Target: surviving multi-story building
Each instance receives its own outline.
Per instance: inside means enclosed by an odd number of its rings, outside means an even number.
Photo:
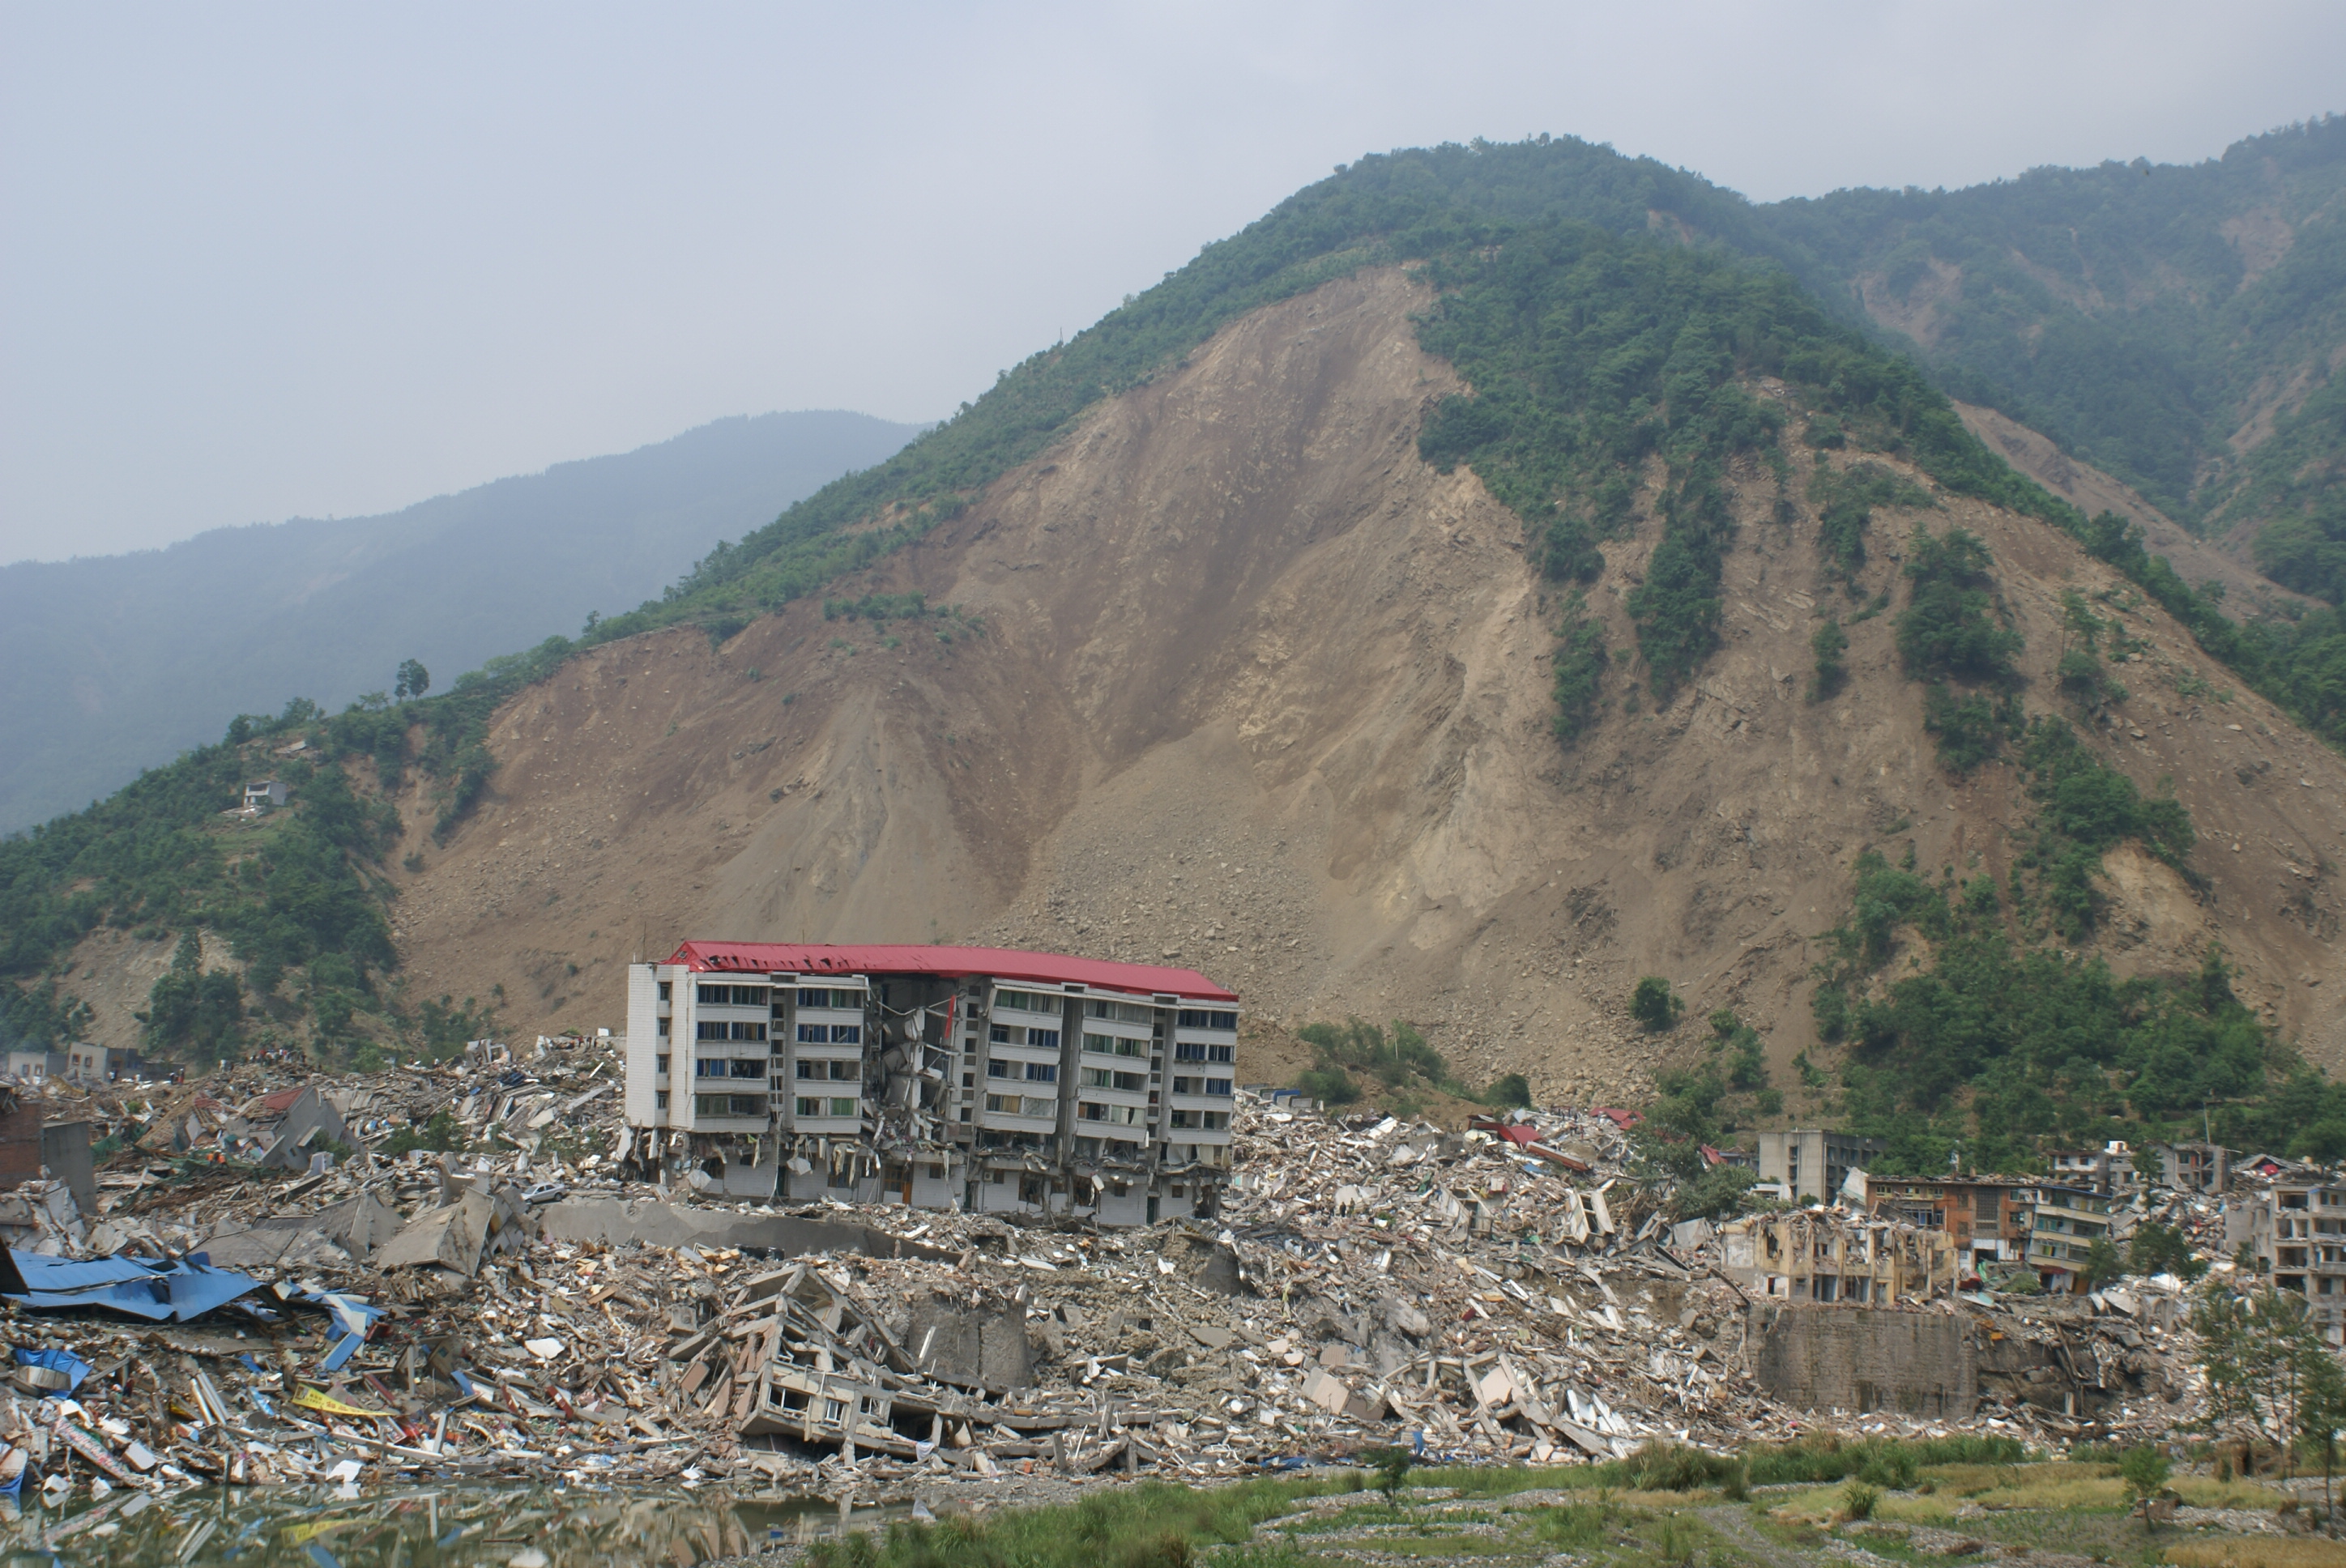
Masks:
[[[735,1195],[1087,1215],[1110,1225],[1213,1214],[1229,1175],[1239,999],[1197,972],[991,948],[687,942],[665,962],[630,965],[625,1111],[642,1156],[704,1176]]]
[[[2108,1238],[2112,1227],[2111,1199],[2087,1186],[2038,1181],[2015,1196],[2028,1207],[2029,1223],[2025,1259],[2050,1292],[2083,1290],[2093,1243]]]
[[[1795,1203],[1816,1202],[1830,1205],[1838,1201],[1849,1174],[1885,1150],[1882,1139],[1857,1136],[1818,1128],[1762,1132],[1760,1135],[1757,1165],[1760,1183],[1780,1185]]]

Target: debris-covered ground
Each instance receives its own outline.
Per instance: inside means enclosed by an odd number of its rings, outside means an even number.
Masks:
[[[427,1071],[311,1079],[244,1069],[184,1086],[29,1091],[51,1120],[87,1118],[102,1136],[89,1214],[59,1180],[31,1184],[1,1219],[21,1266],[8,1312],[17,1367],[0,1420],[28,1493],[158,1492],[200,1482],[385,1482],[494,1477],[744,1484],[845,1495],[915,1481],[1020,1477],[1041,1492],[1135,1472],[1198,1479],[1401,1443],[1433,1460],[1557,1463],[1620,1456],[1654,1439],[1723,1450],[1830,1429],[1902,1436],[1972,1430],[2047,1441],[2168,1435],[2198,1410],[2175,1294],[2151,1286],[2090,1298],[2017,1298],[1926,1284],[1897,1307],[1925,1338],[1953,1328],[1977,1349],[1976,1404],[1846,1415],[1785,1394],[1785,1359],[1764,1344],[1779,1308],[1734,1283],[1708,1225],[1668,1226],[1657,1196],[1626,1176],[1627,1143],[1604,1115],[1529,1113],[1504,1136],[1379,1121],[1353,1125],[1241,1098],[1236,1178],[1219,1218],[1129,1230],[896,1207],[711,1203],[688,1183],[627,1179],[609,1042],[564,1041]]]

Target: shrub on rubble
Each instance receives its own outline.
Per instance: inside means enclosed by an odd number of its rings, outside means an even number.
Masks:
[[[1714,1219],[1731,1217],[1741,1210],[1745,1195],[1757,1182],[1756,1174],[1749,1169],[1723,1164],[1708,1168],[1690,1181],[1682,1182],[1669,1198],[1667,1213],[1675,1224],[1698,1218]]]
[[[381,1156],[393,1157],[418,1149],[445,1153],[464,1151],[469,1145],[464,1130],[446,1107],[441,1107],[421,1127],[413,1125],[395,1129],[376,1152]]]
[[[1324,1105],[1332,1106],[1352,1104],[1360,1098],[1361,1092],[1358,1086],[1341,1067],[1308,1069],[1297,1075],[1294,1086]]]
[[[1526,1080],[1522,1074],[1508,1074],[1496,1080],[1477,1098],[1484,1105],[1499,1108],[1517,1108],[1532,1106],[1534,1098]]]

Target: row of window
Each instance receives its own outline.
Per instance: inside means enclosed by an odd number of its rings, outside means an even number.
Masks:
[[[768,986],[703,983],[697,986],[698,1000],[701,1005],[768,1006],[772,993]],[[866,1003],[866,993],[861,990],[800,986],[795,993],[800,1008],[862,1009]],[[1130,1023],[1154,1023],[1156,1011],[1153,1005],[1088,997],[1084,1003],[1085,1016]],[[994,993],[994,1006],[1032,1013],[1057,1013],[1065,999],[1059,994],[1003,988]],[[1234,1032],[1238,1026],[1235,1011],[1182,1008],[1176,1013],[1178,1027]],[[659,1000],[670,1000],[670,983],[659,983]]]
[[[1174,1129],[1226,1130],[1229,1121],[1229,1112],[1191,1110],[1177,1107],[1170,1111],[1169,1125]]]
[[[1056,994],[998,988],[994,994],[994,1006],[1031,1013],[1057,1013],[1063,999]]]
[[[1175,1048],[1175,1061],[1179,1062],[1205,1062],[1218,1064],[1229,1064],[1233,1062],[1234,1046],[1227,1044],[1203,1044],[1189,1042],[1177,1042]]]
[[[767,1103],[763,1095],[697,1095],[694,1098],[696,1117],[766,1117]]]
[[[696,1078],[763,1079],[767,1074],[768,1060],[764,1058],[697,1059],[694,1065]]]
[[[862,1075],[862,1063],[851,1060],[802,1060],[796,1063],[796,1077],[801,1080],[824,1080],[842,1082],[860,1082]]]
[[[1086,998],[1083,1006],[1083,1016],[1134,1023],[1154,1023],[1158,1013],[1155,1006],[1105,998]],[[1064,998],[1051,993],[1000,989],[994,993],[994,1006],[1025,1012],[1049,1013],[1059,1012]],[[1235,1011],[1179,1009],[1176,1017],[1179,1027],[1235,1032],[1238,1025]]]
[[[1035,1117],[1056,1117],[1057,1102],[1054,1098],[989,1093],[984,1098],[984,1107],[988,1112]]]
[[[1149,1054],[1151,1044],[1148,1041],[1087,1033],[1083,1035],[1083,1050],[1096,1054],[1145,1059]]]
[[[1109,1069],[1085,1067],[1080,1070],[1081,1086],[1105,1088],[1131,1092],[1146,1091],[1148,1075],[1141,1073],[1121,1072]]]
[[[1172,1093],[1179,1095],[1230,1095],[1233,1092],[1232,1080],[1226,1078],[1175,1076],[1172,1082]]]
[[[768,1025],[763,1023],[706,1021],[697,1023],[697,1039],[703,1041],[765,1042],[768,1038]]]
[[[1078,1101],[1076,1114],[1079,1120],[1099,1122],[1122,1125],[1139,1125],[1145,1121],[1145,1107]]]
[[[861,1044],[862,1026],[857,1024],[821,1024],[801,1023],[796,1026],[796,1039],[799,1044]]]
[[[859,1099],[851,1096],[836,1097],[799,1096],[794,1098],[795,1115],[801,1117],[852,1117],[858,1115]]]
[[[766,986],[712,984],[699,984],[696,997],[700,1005],[766,1007],[774,1000],[774,993]],[[822,988],[799,988],[796,992],[797,1004],[801,1008],[819,1008],[861,1010],[866,1005],[866,993],[859,990]],[[670,983],[660,983],[659,999],[664,1002],[671,1000]]]
[[[989,1038],[992,1043],[1043,1049],[1058,1049],[1061,1042],[1060,1030],[1037,1027],[1025,1027],[994,1023],[989,1026]]]
[[[988,1076],[994,1078],[1023,1078],[1026,1081],[1037,1083],[1056,1083],[1059,1064],[1051,1063],[1022,1063],[995,1057],[988,1061]]]

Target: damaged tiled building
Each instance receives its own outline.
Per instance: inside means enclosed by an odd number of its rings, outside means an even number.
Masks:
[[[625,1108],[638,1159],[688,1170],[740,1196],[900,1203],[920,1207],[1080,1214],[1114,1225],[1213,1214],[1229,1175],[1238,997],[1194,971],[1005,950],[964,947],[686,942],[666,962],[629,966]]]

